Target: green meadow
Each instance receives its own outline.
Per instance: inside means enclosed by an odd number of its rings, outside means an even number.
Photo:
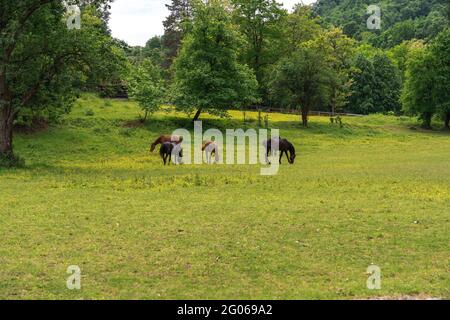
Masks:
[[[32,132],[16,132],[15,152],[27,160],[23,169],[0,169],[0,299],[350,299],[413,296],[450,298],[450,133],[442,130],[426,131],[419,129],[419,122],[413,118],[375,115],[358,118],[343,118],[344,126],[332,125],[327,117],[311,117],[309,130],[302,128],[298,115],[269,114],[270,128],[276,128],[297,147],[297,158],[294,165],[283,164],[276,176],[260,176],[260,165],[188,165],[164,167],[158,153],[149,154],[149,145],[159,134],[170,134],[174,129],[193,126],[185,115],[172,112],[169,108],[155,115],[145,125],[138,123],[139,108],[133,101],[103,100],[86,94],[75,105],[73,111],[56,125]],[[244,124],[242,112],[232,111],[226,120],[204,115],[204,128],[257,128],[257,113],[247,112]],[[381,268],[382,289],[370,291],[366,285],[368,268],[373,263]],[[69,265],[78,265],[82,271],[81,290],[68,290],[66,286]]]

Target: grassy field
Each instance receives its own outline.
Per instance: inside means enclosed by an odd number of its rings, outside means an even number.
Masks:
[[[450,278],[450,134],[442,131],[427,132],[417,129],[418,124],[415,119],[380,116],[344,119],[345,127],[332,126],[327,118],[312,117],[310,130],[301,129],[298,116],[271,114],[270,127],[281,129],[281,134],[294,142],[298,150],[297,162],[292,166],[284,165],[277,176],[259,176],[259,166],[206,166],[194,165],[163,167],[157,153],[148,154],[149,143],[158,135],[189,124],[189,120],[181,114],[159,113],[143,127],[137,123],[138,108],[133,102],[101,100],[91,96],[84,96],[62,123],[40,132],[17,135],[15,151],[27,160],[27,168],[11,170],[0,169],[0,299],[233,299],[334,299],[413,295],[449,298]],[[232,118],[224,120],[206,117],[204,127],[242,127],[242,113],[232,112]],[[82,270],[82,290],[69,291],[66,287],[68,265],[78,265]],[[366,268],[372,264],[378,265],[382,272],[382,290],[368,290]],[[256,126],[256,114],[250,113],[251,122],[246,127]]]

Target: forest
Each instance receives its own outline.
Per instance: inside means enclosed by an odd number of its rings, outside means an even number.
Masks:
[[[71,1],[81,6],[83,26],[79,31],[60,27],[68,11],[59,1],[38,1],[28,0],[12,3],[2,0],[0,52],[2,59],[0,74],[0,155],[13,161],[13,126],[29,125],[33,122],[52,122],[68,112],[82,91],[97,91],[107,98],[125,94],[138,102],[144,111],[141,117],[144,122],[164,104],[169,104],[198,120],[203,112],[225,117],[229,109],[259,109],[282,108],[301,112],[303,125],[308,127],[308,114],[313,110],[362,114],[380,113],[414,115],[423,120],[423,126],[430,129],[432,117],[439,117],[448,129],[450,120],[449,77],[449,9],[447,0],[380,1],[380,30],[368,30],[367,25],[371,17],[367,7],[370,1],[347,1],[321,0],[310,6],[298,4],[290,12],[275,0],[239,0],[225,1],[173,0],[168,7],[170,14],[164,22],[164,35],[150,38],[145,47],[131,47],[123,41],[112,38],[108,25],[110,3],[106,1]]]
[[[173,83],[181,79],[182,64],[195,50],[181,40],[186,37],[191,41],[202,41],[202,35],[194,32],[205,27],[212,28],[216,18],[230,27],[229,31],[210,30],[210,36],[219,37],[228,34],[242,43],[233,49],[233,44],[220,44],[233,50],[238,63],[251,68],[248,80],[254,75],[257,81],[256,95],[248,101],[234,101],[235,107],[253,104],[262,107],[278,107],[304,110],[304,122],[309,109],[336,112],[348,112],[360,114],[385,113],[418,115],[424,119],[424,126],[430,127],[430,115],[440,114],[448,128],[449,117],[445,101],[449,99],[443,91],[448,87],[448,53],[445,48],[448,44],[448,2],[444,0],[430,1],[380,1],[382,25],[381,30],[368,30],[367,21],[370,16],[366,11],[371,1],[343,1],[321,0],[311,6],[298,5],[289,14],[277,1],[233,1],[228,4],[220,1],[222,9],[214,9],[215,3],[209,3],[207,18],[201,18],[192,1],[174,1],[169,7],[171,14],[164,23],[166,32],[163,36],[150,39],[145,47],[126,48],[127,54],[137,66],[146,60],[159,70],[161,78]],[[419,71],[406,68],[408,64],[418,60],[418,64],[425,64],[423,56],[427,51],[434,51],[435,65],[432,77],[441,78],[442,87],[432,96],[439,95],[443,100],[439,102],[428,100],[427,106],[419,107],[418,97],[410,94],[421,84],[413,83]],[[192,99],[196,94],[185,94],[175,105],[190,111],[189,106],[181,106],[189,95]],[[209,108],[196,106],[198,110],[224,111],[214,101]],[[204,55],[211,54],[215,48],[201,47]],[[209,63],[203,56],[193,64]],[[302,86],[307,82],[311,82],[311,90]],[[223,10],[223,17],[218,16],[217,10]],[[307,69],[308,65],[314,65],[315,70]],[[229,61],[233,57],[220,57]],[[247,95],[235,92],[243,98]],[[197,104],[190,101],[191,108]]]

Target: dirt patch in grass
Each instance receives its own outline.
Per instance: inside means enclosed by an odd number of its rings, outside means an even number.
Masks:
[[[134,120],[132,120],[123,122],[122,127],[127,128],[140,128],[145,126],[145,123],[138,119]]]

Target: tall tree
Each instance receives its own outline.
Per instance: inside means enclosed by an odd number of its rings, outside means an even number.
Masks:
[[[445,126],[448,130],[450,127],[450,28],[448,28],[437,36],[431,45],[430,50],[433,57],[435,65],[434,69],[435,73],[435,80],[433,89],[433,97],[435,100],[437,110],[443,117]]]
[[[307,43],[300,46],[297,50],[287,57],[281,59],[274,69],[273,77],[271,83],[272,91],[276,96],[279,91],[289,96],[288,105],[295,108],[301,109],[303,127],[308,127],[308,120],[309,112],[316,106],[326,101],[329,96],[329,82],[330,72],[329,65],[323,52],[318,45]]]
[[[166,57],[166,50],[163,45],[163,38],[159,36],[155,36],[148,40],[145,46],[142,50],[142,56],[144,59],[147,58],[151,59],[151,60],[154,64],[158,66],[163,67],[165,62],[164,60]]]
[[[415,48],[424,46],[423,40],[414,40],[412,41],[405,41],[398,45],[390,49],[387,53],[390,58],[394,63],[398,69],[401,75],[402,83],[405,81],[405,77],[406,67],[410,52]]]
[[[421,49],[417,49],[411,54],[407,64],[406,77],[405,83],[402,95],[403,110],[410,114],[418,114],[423,122],[422,126],[425,128],[431,128],[431,120],[436,111],[436,107],[433,94],[435,83],[435,76],[434,69],[435,63],[433,57],[425,47]]]
[[[373,96],[375,105],[377,112],[399,112],[401,108],[400,100],[401,84],[401,80],[400,73],[396,66],[392,62],[385,53],[375,55],[373,62],[374,69],[375,83],[373,90]]]
[[[163,80],[161,71],[159,67],[154,65],[150,59],[146,59],[140,65],[134,66],[129,81],[130,96],[136,101],[144,112],[144,115],[141,120],[145,122],[149,116],[159,110],[161,105],[164,101],[165,95],[165,84]]]
[[[173,61],[177,55],[181,45],[181,42],[185,33],[185,28],[184,23],[192,19],[192,0],[171,0],[171,4],[167,5],[166,6],[170,13],[168,17],[164,20],[163,24],[165,32],[162,40],[166,53],[165,67],[168,68],[173,62]]]
[[[242,39],[232,22],[228,11],[221,0],[212,0],[205,3],[198,2],[194,9],[194,18],[191,32],[185,38],[179,55],[174,62],[175,72],[173,101],[178,109],[190,113],[197,110],[193,120],[197,120],[202,112],[207,112],[219,115],[225,115],[229,107],[236,107],[256,102],[257,82],[253,72],[248,66],[239,63],[237,54],[242,44]]]
[[[13,129],[14,121],[23,109],[41,110],[39,109],[68,110],[76,92],[75,88],[80,86],[87,74],[95,72],[95,66],[99,65],[99,59],[114,59],[113,43],[109,35],[105,34],[103,21],[90,9],[94,5],[104,5],[105,1],[89,2],[92,6],[83,11],[81,30],[69,30],[66,24],[67,16],[66,9],[61,1],[51,0],[33,0],[13,1],[1,0],[0,39],[0,157],[13,157]],[[86,5],[86,2],[78,1],[77,3]]]
[[[323,30],[320,24],[321,20],[314,14],[313,7],[305,5],[297,4],[294,8],[293,12],[285,19],[283,40],[284,40],[285,54],[295,51],[302,43],[312,40],[322,34]]]
[[[259,84],[261,96],[265,96],[266,89],[264,84],[265,72],[278,58],[276,49],[278,46],[277,40],[281,38],[282,30],[281,22],[286,15],[286,10],[282,9],[282,4],[274,0],[233,0],[232,2],[235,9],[234,14],[236,23],[240,28],[246,39],[247,45],[244,51],[245,61],[254,71]]]
[[[351,80],[352,62],[355,45],[355,41],[348,37],[338,28],[332,28],[332,29],[324,33],[323,40],[321,40],[324,46],[324,51],[327,55],[330,66],[331,73],[330,84],[330,101],[332,114],[344,107],[348,104],[348,100],[351,94],[352,78]]]
[[[373,97],[373,89],[375,85],[375,77],[374,68],[372,62],[362,54],[358,54],[355,59],[354,66],[355,68],[352,72],[351,79],[352,77],[352,84],[351,88],[352,94],[349,101],[349,110],[355,113],[366,114],[373,112],[375,112],[375,105]]]

